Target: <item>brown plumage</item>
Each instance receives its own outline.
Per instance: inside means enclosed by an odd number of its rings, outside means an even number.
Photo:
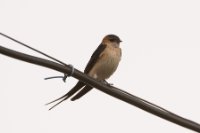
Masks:
[[[115,35],[108,35],[103,38],[102,42],[94,52],[91,57],[84,71],[84,73],[100,81],[104,81],[110,77],[115,71],[117,68],[121,58],[121,50],[119,47],[119,45],[121,41],[119,37]],[[73,97],[70,99],[73,101],[81,97],[91,90],[93,87],[90,86],[80,81],[78,81],[76,85],[66,94],[59,98],[47,104],[50,104],[59,100],[61,100],[59,102],[50,108],[50,110],[76,93],[78,93]]]

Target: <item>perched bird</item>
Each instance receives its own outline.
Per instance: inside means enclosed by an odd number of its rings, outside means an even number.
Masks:
[[[115,35],[111,34],[104,37],[101,43],[98,47],[94,52],[91,57],[84,71],[84,73],[90,76],[99,81],[101,81],[105,83],[107,83],[106,80],[107,79],[114,73],[117,68],[119,63],[121,59],[121,52],[120,43],[121,41],[119,37]],[[91,90],[93,87],[86,84],[80,81],[78,81],[76,85],[67,93],[61,97],[47,104],[50,104],[59,100],[61,100],[60,101],[49,109],[50,110],[76,93],[78,93],[73,97],[70,99],[73,101],[81,97]]]

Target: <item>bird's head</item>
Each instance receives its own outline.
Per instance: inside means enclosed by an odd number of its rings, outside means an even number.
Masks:
[[[122,42],[119,37],[113,34],[108,34],[110,35],[107,35],[103,38],[102,43],[105,44],[110,44],[116,47],[119,47],[120,42]]]

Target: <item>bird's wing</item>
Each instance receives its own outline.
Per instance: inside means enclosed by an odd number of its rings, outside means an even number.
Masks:
[[[94,52],[91,57],[84,71],[84,73],[88,74],[100,57],[101,53],[105,50],[106,46],[107,45],[101,44],[100,44]],[[73,101],[80,98],[81,97],[91,90],[93,87],[86,85],[83,89],[76,94],[71,100]]]
[[[78,99],[84,95],[92,89],[93,87],[86,85],[84,88],[73,97],[72,96],[71,101],[74,101]]]
[[[79,93],[72,98],[73,99],[77,99],[84,95],[85,94],[93,88],[90,86],[85,85],[87,86],[84,85],[86,84],[80,81],[78,81],[78,82],[68,93],[57,99],[53,101],[46,104],[47,105],[53,103],[57,101],[60,101],[57,103],[48,110],[51,110],[52,109],[61,103],[66,100],[78,91],[84,86],[85,86]],[[90,59],[84,71],[84,73],[88,74],[89,72],[93,67],[98,60],[101,54],[106,47],[106,45],[102,44],[100,44],[96,50],[95,50]]]
[[[88,74],[89,72],[93,67],[98,60],[101,54],[104,50],[106,47],[106,45],[104,44],[100,44],[94,52],[91,57],[84,71],[84,73]]]

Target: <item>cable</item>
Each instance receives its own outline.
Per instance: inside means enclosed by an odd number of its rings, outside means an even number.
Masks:
[[[103,91],[103,92],[121,100],[135,106],[139,108],[155,115],[162,118],[177,124],[181,126],[185,127],[194,131],[200,132],[200,124],[177,115],[158,106],[140,98],[126,92],[120,89],[115,87],[111,87],[104,85],[103,84],[84,74],[77,70],[74,70],[64,63],[44,53],[14,39],[4,34],[0,33],[0,35],[1,35],[25,46],[54,60],[62,64],[64,64],[63,65],[50,61],[36,57],[22,53],[8,49],[1,46],[0,47],[0,53],[11,57],[17,59],[42,66],[56,70],[60,72],[65,72],[69,73],[69,75],[73,74],[73,77],[77,78],[77,79],[87,83],[96,88],[99,90]]]
[[[57,76],[45,78],[45,80],[49,79],[58,78],[62,78],[65,83],[67,78],[67,77],[72,76],[74,72],[74,68],[73,65],[70,64],[68,65],[65,63],[49,55],[34,48],[26,44],[11,37],[5,34],[0,32],[0,36],[1,35],[17,43],[22,45],[23,46],[28,48],[38,53],[42,54],[42,55],[47,57],[55,61],[60,63],[61,64],[65,66],[70,66],[71,68],[71,73],[69,74],[64,74],[64,76],[60,77],[62,76]]]
[[[34,48],[30,46],[29,46],[26,44],[11,37],[5,34],[0,32],[0,36],[1,35],[19,44],[21,44],[21,45],[26,47],[32,50],[45,56],[49,58],[62,64],[66,66],[67,66],[67,64],[49,55]]]

